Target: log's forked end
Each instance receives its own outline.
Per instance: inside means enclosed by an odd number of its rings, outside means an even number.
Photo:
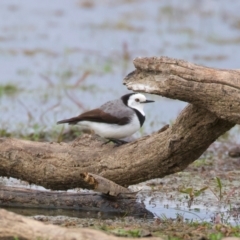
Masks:
[[[98,183],[96,179],[88,173],[84,172],[85,173],[80,173],[80,175],[86,183],[92,186],[93,186],[94,189],[97,189],[98,185]]]

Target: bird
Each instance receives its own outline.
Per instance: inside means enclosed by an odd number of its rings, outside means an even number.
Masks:
[[[99,136],[108,140],[106,143],[111,141],[117,145],[121,145],[128,142],[122,139],[132,135],[139,130],[142,126],[145,120],[145,114],[143,110],[145,104],[155,102],[152,100],[147,100],[143,94],[139,93],[129,93],[124,95],[119,99],[109,101],[99,107],[89,111],[83,113],[75,117],[58,121],[57,124],[62,124],[67,123],[71,125],[79,125],[85,128],[91,129]]]

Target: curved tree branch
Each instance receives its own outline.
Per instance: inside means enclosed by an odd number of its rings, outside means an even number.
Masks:
[[[228,70],[221,70],[203,67],[180,60],[165,58],[144,58],[135,60],[134,63],[137,69],[126,77],[124,82],[129,89],[156,94],[191,102],[181,113],[173,125],[164,131],[160,131],[115,149],[112,145],[102,145],[101,141],[94,136],[85,135],[71,143],[44,143],[13,139],[0,139],[0,176],[14,177],[52,189],[63,190],[79,187],[93,189],[93,185],[89,185],[82,177],[84,173],[89,172],[110,180],[122,186],[127,186],[151,179],[165,176],[182,170],[195,160],[222,134],[240,121],[240,92],[239,71]]]
[[[14,139],[0,139],[0,175],[3,176],[18,178],[48,188],[58,190],[63,190],[80,187],[81,188],[90,188],[83,179],[81,174],[85,172],[91,172],[113,181],[118,184],[125,186],[160,177],[180,171],[200,156],[211,143],[223,133],[231,128],[234,124],[218,118],[213,114],[205,110],[193,105],[189,105],[181,113],[174,124],[165,131],[144,137],[134,142],[115,148],[111,145],[103,145],[95,136],[85,135],[69,144],[65,143],[45,143]]]

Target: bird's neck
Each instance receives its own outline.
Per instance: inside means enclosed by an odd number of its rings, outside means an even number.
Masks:
[[[139,106],[130,107],[135,110],[136,110],[143,116],[145,116],[145,114],[143,110],[143,106],[139,105]]]
[[[143,111],[142,110],[143,114],[138,110],[138,109],[134,108],[133,109],[135,112],[137,116],[140,123],[141,128],[145,120],[145,115]]]

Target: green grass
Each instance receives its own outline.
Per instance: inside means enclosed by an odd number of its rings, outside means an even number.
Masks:
[[[141,230],[139,229],[126,230],[124,229],[114,229],[116,230],[112,230],[111,232],[118,236],[127,237],[134,237],[136,238],[141,237]]]
[[[8,131],[4,129],[0,129],[0,137],[11,137],[12,135],[12,134],[8,132]]]
[[[15,85],[11,84],[6,84],[4,85],[0,85],[0,97],[4,95],[13,95],[19,91],[19,90]]]
[[[192,188],[192,187],[184,189],[184,188],[179,190],[179,192],[189,195],[190,199],[192,200],[196,197],[200,196],[204,191],[208,189],[208,187],[206,186],[198,190]]]
[[[50,141],[57,142],[67,142],[72,141],[81,135],[83,132],[76,127],[72,127],[68,129],[64,130],[64,128],[54,127],[52,131],[45,131],[44,128],[40,127],[37,123],[30,127],[33,129],[33,132],[28,134],[24,133],[24,129],[23,128],[23,132],[14,132],[10,133],[8,130],[4,129],[0,129],[0,137],[14,137],[26,140],[35,141],[41,141],[52,142]]]

